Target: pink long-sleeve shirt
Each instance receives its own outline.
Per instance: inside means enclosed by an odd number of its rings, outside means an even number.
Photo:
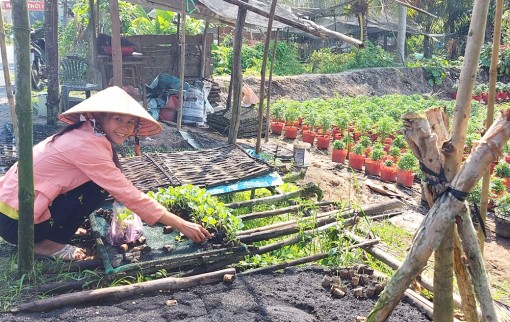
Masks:
[[[165,214],[166,209],[154,200],[136,188],[115,165],[112,159],[113,153],[112,146],[105,136],[97,136],[89,122],[85,122],[83,126],[64,134],[51,143],[52,136],[34,146],[33,152],[34,190],[34,223],[38,224],[51,218],[51,214],[48,208],[57,196],[68,192],[89,181],[94,182],[113,196],[116,200],[121,202],[128,208],[139,215],[143,221],[149,224],[154,224]],[[18,168],[16,163],[0,180],[0,212],[14,219],[18,219],[19,202],[18,197]]]

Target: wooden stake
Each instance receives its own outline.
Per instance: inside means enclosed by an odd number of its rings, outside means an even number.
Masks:
[[[5,83],[6,87],[6,92],[10,109],[11,115],[11,121],[13,125],[14,137],[16,141],[16,145],[19,149],[19,133],[17,123],[17,119],[16,115],[14,98],[13,93],[11,81],[9,71],[9,65],[7,55],[6,46],[5,31],[3,19],[3,13],[0,5],[0,45],[4,78]]]
[[[256,145],[256,153],[260,155],[261,149],[261,145],[263,122],[263,112],[265,84],[266,67],[267,63],[267,58],[271,37],[272,27],[277,0],[272,0],[269,16],[268,26],[267,29],[265,41],[263,58],[261,70],[261,80],[259,96],[260,96],[259,102],[258,113],[258,127]]]
[[[201,285],[217,283],[222,281],[225,274],[235,274],[235,269],[231,268],[210,273],[188,277],[179,278],[171,277],[144,282],[127,285],[94,290],[90,290],[66,294],[46,299],[20,304],[10,312],[37,311],[46,311],[65,306],[82,304],[87,302],[113,298],[117,299],[136,294],[160,290],[179,290]]]

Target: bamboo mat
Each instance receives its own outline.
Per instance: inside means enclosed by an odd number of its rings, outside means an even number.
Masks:
[[[201,187],[208,188],[231,183],[264,175],[272,172],[272,168],[263,161],[250,156],[240,147],[236,145],[229,145],[221,147],[194,151],[185,151],[170,153],[145,153],[141,156],[129,158],[121,158],[121,163],[127,178],[139,189],[146,192],[161,187],[191,184]]]

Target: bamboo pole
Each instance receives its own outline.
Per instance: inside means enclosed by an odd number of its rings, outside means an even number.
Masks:
[[[298,197],[310,191],[314,192],[319,190],[318,186],[314,184],[308,184],[300,189],[293,192],[285,193],[277,195],[274,195],[267,197],[250,200],[239,202],[231,203],[224,206],[234,209],[242,207],[247,207],[262,204],[268,204],[286,200],[293,198]]]
[[[184,101],[184,92],[185,70],[186,34],[186,0],[181,0],[181,8],[180,39],[179,44],[180,48],[179,63],[179,77],[180,81],[179,94],[179,106],[177,116],[177,130],[181,130],[182,128],[183,107]]]
[[[123,78],[122,71],[122,56],[121,51],[120,28],[120,22],[119,13],[118,0],[109,0],[110,13],[111,17],[112,39],[112,58],[113,80],[113,85],[117,86],[122,87],[122,82]]]
[[[90,290],[66,294],[46,299],[21,304],[11,310],[11,312],[36,311],[45,311],[70,305],[76,305],[94,301],[104,300],[113,298],[117,299],[132,295],[153,291],[164,290],[179,290],[193,287],[201,285],[211,284],[221,282],[225,274],[235,274],[235,269],[232,268],[210,273],[188,277],[179,278],[171,277],[144,282],[127,285],[94,290]]]
[[[261,273],[273,271],[281,269],[292,266],[302,265],[303,264],[317,261],[328,257],[331,255],[328,253],[320,253],[316,254],[289,261],[285,261],[277,264],[259,268],[248,270],[238,274],[239,275],[250,275],[256,273]],[[346,251],[357,248],[365,246],[377,244],[380,241],[376,240],[372,240],[365,243],[362,243],[349,246],[342,249]]]
[[[276,55],[277,44],[279,35],[279,31],[277,28],[276,32],[273,49],[271,62],[270,67],[270,72],[268,82],[266,110],[266,123],[265,140],[266,144],[269,140],[270,120],[270,110],[271,88],[272,84],[273,68]]]
[[[201,66],[200,73],[201,78],[205,78],[206,72],[206,64],[207,58],[206,60],[206,55],[207,49],[206,51],[207,43],[207,36],[210,23],[209,20],[206,20],[205,23],[203,35],[202,44],[201,62]]]
[[[301,30],[319,37],[324,38],[336,38],[341,40],[349,44],[354,45],[359,47],[363,47],[363,42],[354,38],[345,35],[328,29],[322,26],[318,25],[311,21],[307,20],[301,20],[298,22],[294,20],[283,17],[275,14],[274,19],[287,25]],[[244,2],[240,0],[225,0],[225,2],[233,4],[251,11],[255,13],[264,17],[269,18],[269,13],[266,11],[259,8],[254,5]]]
[[[438,248],[442,238],[450,224],[458,216],[462,218],[463,229],[461,237],[467,255],[468,265],[475,267],[482,267],[477,271],[483,271],[483,260],[480,262],[481,254],[475,249],[480,246],[476,242],[474,246],[471,242],[471,232],[468,226],[472,225],[471,218],[465,214],[467,207],[464,201],[459,200],[450,193],[445,193],[437,201],[430,210],[417,231],[413,244],[402,265],[393,276],[369,316],[367,321],[386,321],[389,316],[402,297],[405,290],[426,265],[428,259],[434,250]],[[510,137],[510,110],[505,110],[483,137],[480,143],[467,159],[451,183],[451,190],[456,191],[467,192],[471,191],[481,177],[487,166],[498,157],[502,148]],[[477,298],[480,304],[484,321],[497,321],[494,304],[490,295],[490,288],[485,274],[476,275],[472,274]],[[470,273],[475,272],[470,267]]]
[[[33,255],[34,241],[34,228],[33,224],[34,216],[34,189],[33,166],[33,127],[31,101],[31,79],[30,75],[31,71],[30,52],[30,35],[27,6],[27,1],[16,0],[12,2],[13,33],[14,39],[14,51],[17,55],[17,59],[15,63],[15,80],[16,84],[15,101],[15,108],[18,122],[17,123],[19,134],[18,175],[19,184],[18,187],[19,213],[18,224],[18,269],[21,274],[31,274],[33,271],[34,253]]]
[[[241,55],[243,32],[247,12],[246,8],[240,6],[238,9],[238,14],[236,24],[236,30],[234,39],[232,77],[233,98],[231,119],[228,137],[228,144],[235,144],[236,142],[240,124],[240,115],[241,93],[243,81],[241,62]]]
[[[272,27],[277,0],[272,0],[271,6],[269,14],[269,19],[268,24],[265,41],[263,58],[261,70],[260,95],[258,111],[258,125],[256,145],[256,153],[260,154],[261,150],[261,146],[263,123],[263,112],[265,86],[265,82],[267,61],[267,57],[269,49],[269,45],[271,40]]]
[[[0,45],[3,71],[6,88],[6,93],[8,100],[10,110],[11,114],[11,121],[13,125],[14,136],[17,147],[19,143],[19,130],[18,130],[14,99],[11,80],[9,70],[9,64],[7,56],[5,31],[3,17],[3,13],[0,5]]]
[[[238,216],[239,219],[245,220],[249,220],[268,217],[288,213],[292,213],[306,209],[309,207],[313,208],[318,207],[327,206],[333,204],[333,202],[327,201],[323,201],[321,202],[315,203],[311,205],[297,205],[265,211],[260,212],[256,212]]]
[[[499,56],[501,36],[501,27],[503,8],[503,0],[496,0],[496,5],[492,48],[491,61],[489,72],[489,87],[487,111],[487,117],[485,121],[485,128],[487,129],[492,125],[494,117],[495,91],[495,88],[497,80],[497,73],[499,60]],[[483,177],[482,185],[480,214],[483,222],[486,222],[486,217],[488,206],[488,197],[490,178],[490,170],[488,167]],[[480,246],[483,254],[484,244],[484,234],[480,229],[478,232]]]

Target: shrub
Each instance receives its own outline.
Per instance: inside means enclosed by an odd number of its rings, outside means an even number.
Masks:
[[[397,163],[397,167],[402,170],[414,171],[416,169],[417,165],[417,160],[415,156],[410,152],[405,152],[400,158]]]
[[[370,156],[372,160],[377,161],[377,160],[381,160],[384,154],[384,150],[383,149],[375,148],[371,151],[371,155]]]
[[[510,164],[509,164],[506,162],[499,162],[494,168],[494,173],[497,177],[504,178],[510,178]]]
[[[354,145],[353,149],[353,153],[359,155],[363,155],[365,150],[365,148],[362,144],[358,143],[355,145]]]
[[[496,205],[497,206],[496,210],[497,214],[501,217],[510,218],[510,195],[509,193],[505,193],[504,195],[497,200]]]
[[[335,140],[333,143],[333,149],[340,150],[344,150],[346,146],[344,141],[340,140]]]

